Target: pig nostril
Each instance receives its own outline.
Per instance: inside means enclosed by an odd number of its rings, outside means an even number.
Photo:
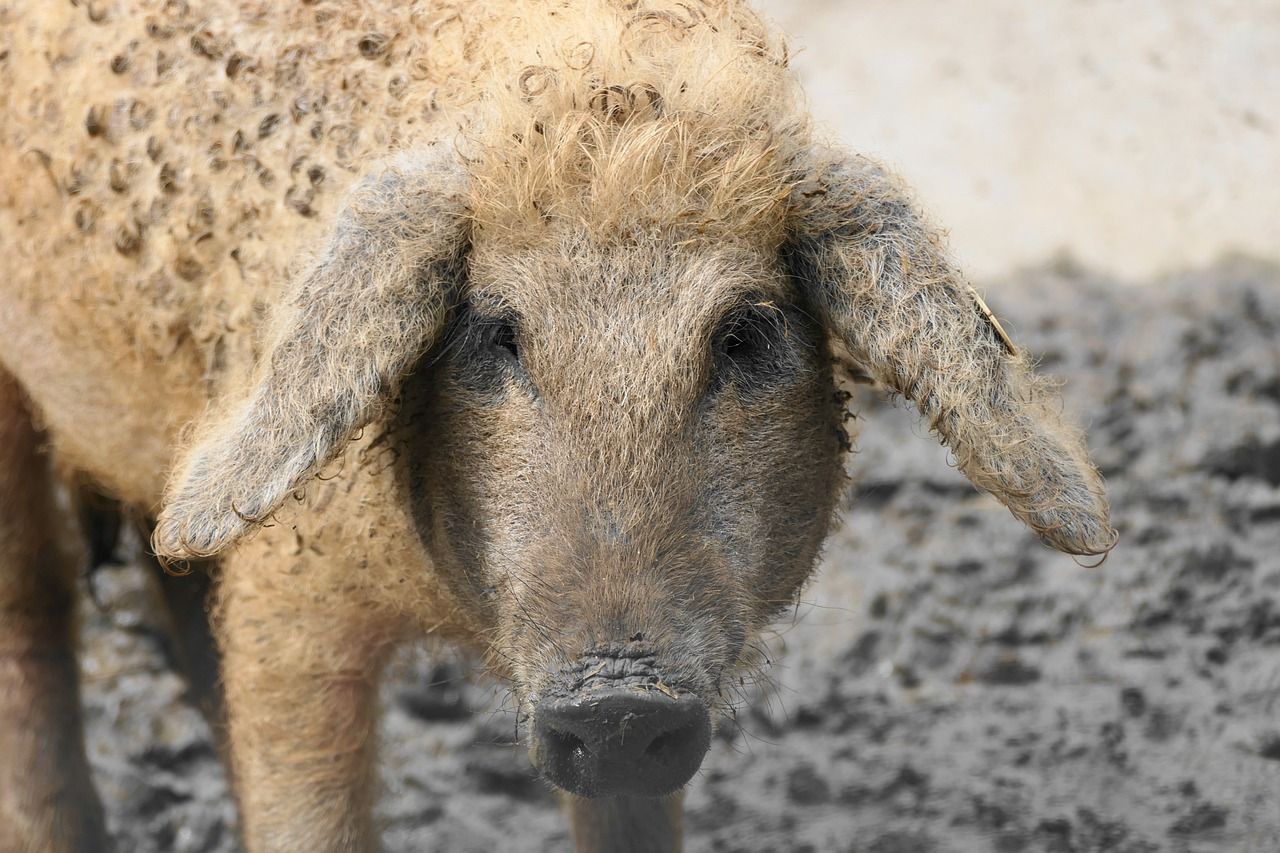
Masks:
[[[646,749],[645,753],[649,758],[666,763],[669,759],[670,748],[675,738],[674,733],[664,733],[653,740],[651,744]]]
[[[665,732],[655,737],[645,750],[645,757],[662,764],[670,764],[680,759],[683,753],[692,740],[696,739],[696,726],[691,725],[672,731]]]
[[[572,759],[580,760],[590,754],[584,740],[571,733],[549,728],[543,737],[554,752]]]

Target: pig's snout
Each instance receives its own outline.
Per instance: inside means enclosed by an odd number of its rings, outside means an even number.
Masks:
[[[673,696],[656,689],[637,687],[606,687],[543,700],[536,706],[530,751],[533,762],[552,783],[573,794],[584,797],[620,796],[662,796],[680,789],[699,768],[710,743],[710,717],[702,702],[692,695]]]

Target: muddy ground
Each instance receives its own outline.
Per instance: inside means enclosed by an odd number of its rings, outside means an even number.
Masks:
[[[903,407],[870,399],[857,408],[865,427],[851,468],[859,478],[818,577],[772,640],[771,683],[743,686],[747,700],[721,732],[688,797],[688,848],[693,851],[847,851],[860,853],[1216,851],[1270,853],[1280,850],[1280,269],[1230,261],[1135,288],[1062,264],[987,287],[990,301],[1047,369],[1065,378],[1068,406],[1090,427],[1090,442],[1109,482],[1122,543],[1101,568],[1086,568],[1039,545],[994,501],[973,491]],[[168,666],[143,568],[126,564],[102,567],[91,580],[102,606],[86,603],[85,688],[91,757],[121,851],[236,851],[233,808],[204,723],[184,699],[184,685]],[[411,649],[397,661],[385,692],[382,819],[388,851],[566,850],[568,837],[552,796],[514,743],[514,719],[502,688],[468,676],[468,664],[445,650]]]

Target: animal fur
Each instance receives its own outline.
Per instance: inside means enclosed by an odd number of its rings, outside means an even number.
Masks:
[[[732,0],[264,3],[256,0],[88,0],[0,7],[0,382],[0,426],[41,437],[16,444],[0,473],[0,500],[26,505],[50,486],[39,451],[155,522],[154,549],[167,560],[219,559],[215,622],[222,652],[232,761],[249,849],[367,849],[377,672],[394,644],[427,633],[470,645],[513,685],[526,714],[565,686],[584,656],[639,643],[659,660],[668,687],[723,708],[726,676],[752,664],[753,637],[809,577],[833,513],[848,437],[834,383],[838,350],[886,388],[913,400],[973,483],[995,495],[1049,544],[1071,554],[1103,554],[1115,545],[1102,486],[1078,431],[1063,422],[1050,387],[998,333],[901,184],[875,164],[816,145],[780,39],[747,8]],[[27,703],[41,723],[0,704],[0,736],[35,725],[34,741],[64,744],[57,768],[75,795],[39,807],[20,794],[31,763],[0,767],[0,843],[93,847],[102,831],[68,715],[75,682],[62,664],[43,670]],[[30,546],[0,525],[0,656],[41,641],[66,658],[72,639],[15,616],[46,601]],[[628,824],[627,807],[572,805],[583,849]],[[48,834],[60,824],[75,828],[68,842]],[[678,813],[657,835],[678,838]]]

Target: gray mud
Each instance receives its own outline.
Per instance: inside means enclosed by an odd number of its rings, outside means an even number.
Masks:
[[[726,722],[687,799],[688,848],[692,851],[847,851],[860,853],[1213,851],[1280,852],[1280,270],[1235,260],[1138,288],[1060,265],[988,288],[989,300],[1047,370],[1064,377],[1069,408],[1089,426],[1091,445],[1109,482],[1122,544],[1100,568],[1086,568],[1039,545],[994,501],[973,491],[904,407],[868,399],[857,409],[864,424],[849,507],[828,546],[820,575],[769,640],[774,664],[765,683],[744,683],[735,720]],[[103,567],[91,579],[101,606],[85,602],[85,691],[91,757],[121,851],[236,851],[234,812],[208,730],[173,671],[146,570],[128,563]],[[408,649],[395,661],[385,693],[381,819],[388,851],[566,850],[569,839],[553,798],[515,743],[515,718],[505,693],[448,650]]]

